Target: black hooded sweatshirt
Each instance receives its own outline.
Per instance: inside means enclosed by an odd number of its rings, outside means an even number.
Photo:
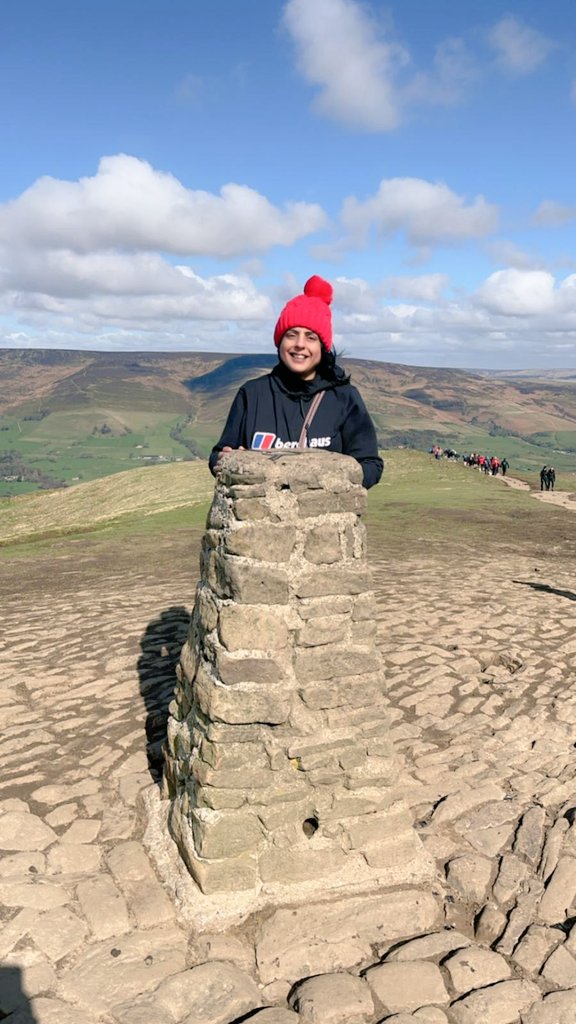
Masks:
[[[279,362],[269,374],[246,382],[239,390],[232,404],[221,438],[212,450],[209,461],[210,470],[214,473],[218,456],[224,447],[253,449],[266,451],[297,447],[303,424],[313,397],[320,391],[326,392],[307,431],[307,448],[319,448],[352,456],[362,467],[364,488],[370,488],[380,481],[384,465],[379,455],[374,425],[359,393],[351,384],[340,367],[336,367],[331,380],[318,373],[312,381],[303,381]]]

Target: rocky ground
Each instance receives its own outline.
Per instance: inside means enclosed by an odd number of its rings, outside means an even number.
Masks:
[[[394,735],[405,766],[405,792],[413,808],[418,835],[437,861],[437,879],[427,892],[399,891],[347,902],[341,907],[313,906],[262,917],[248,933],[197,935],[157,876],[145,848],[142,791],[156,783],[165,713],[194,590],[198,535],[188,535],[110,550],[86,543],[57,547],[45,557],[1,563],[0,588],[3,616],[0,671],[0,852],[0,1018],[18,1024],[218,1024],[250,1019],[257,1024],[372,1024],[384,1020],[398,1024],[572,1024],[576,1019],[576,596],[571,564],[504,548],[460,556],[420,549],[409,559],[392,558],[381,542],[371,553],[379,607],[379,642],[387,670]]]

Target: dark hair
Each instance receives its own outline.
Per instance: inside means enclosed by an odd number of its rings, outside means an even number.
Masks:
[[[326,380],[333,381],[335,380],[348,382],[350,378],[337,362],[337,352],[333,346],[329,352],[322,343],[321,348],[321,358],[319,366],[319,372]]]

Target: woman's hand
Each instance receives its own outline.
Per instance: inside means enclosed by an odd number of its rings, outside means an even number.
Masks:
[[[221,470],[221,459],[224,454],[237,450],[242,451],[246,450],[244,446],[239,446],[238,450],[228,446],[224,446],[219,454],[214,470],[215,475],[218,475]]]

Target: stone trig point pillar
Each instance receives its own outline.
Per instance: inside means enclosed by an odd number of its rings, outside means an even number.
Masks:
[[[171,804],[168,826],[188,869],[204,895],[244,893],[251,907],[303,901],[313,894],[369,892],[384,885],[413,884],[427,880],[434,870],[415,833],[406,806],[398,796],[399,768],[388,734],[386,686],[375,638],[376,612],[366,557],[365,528],[361,520],[366,500],[358,464],[347,456],[304,450],[271,453],[233,452],[224,457],[202,547],[201,569],[190,633],[182,654],[179,683],[169,718],[165,785]]]

